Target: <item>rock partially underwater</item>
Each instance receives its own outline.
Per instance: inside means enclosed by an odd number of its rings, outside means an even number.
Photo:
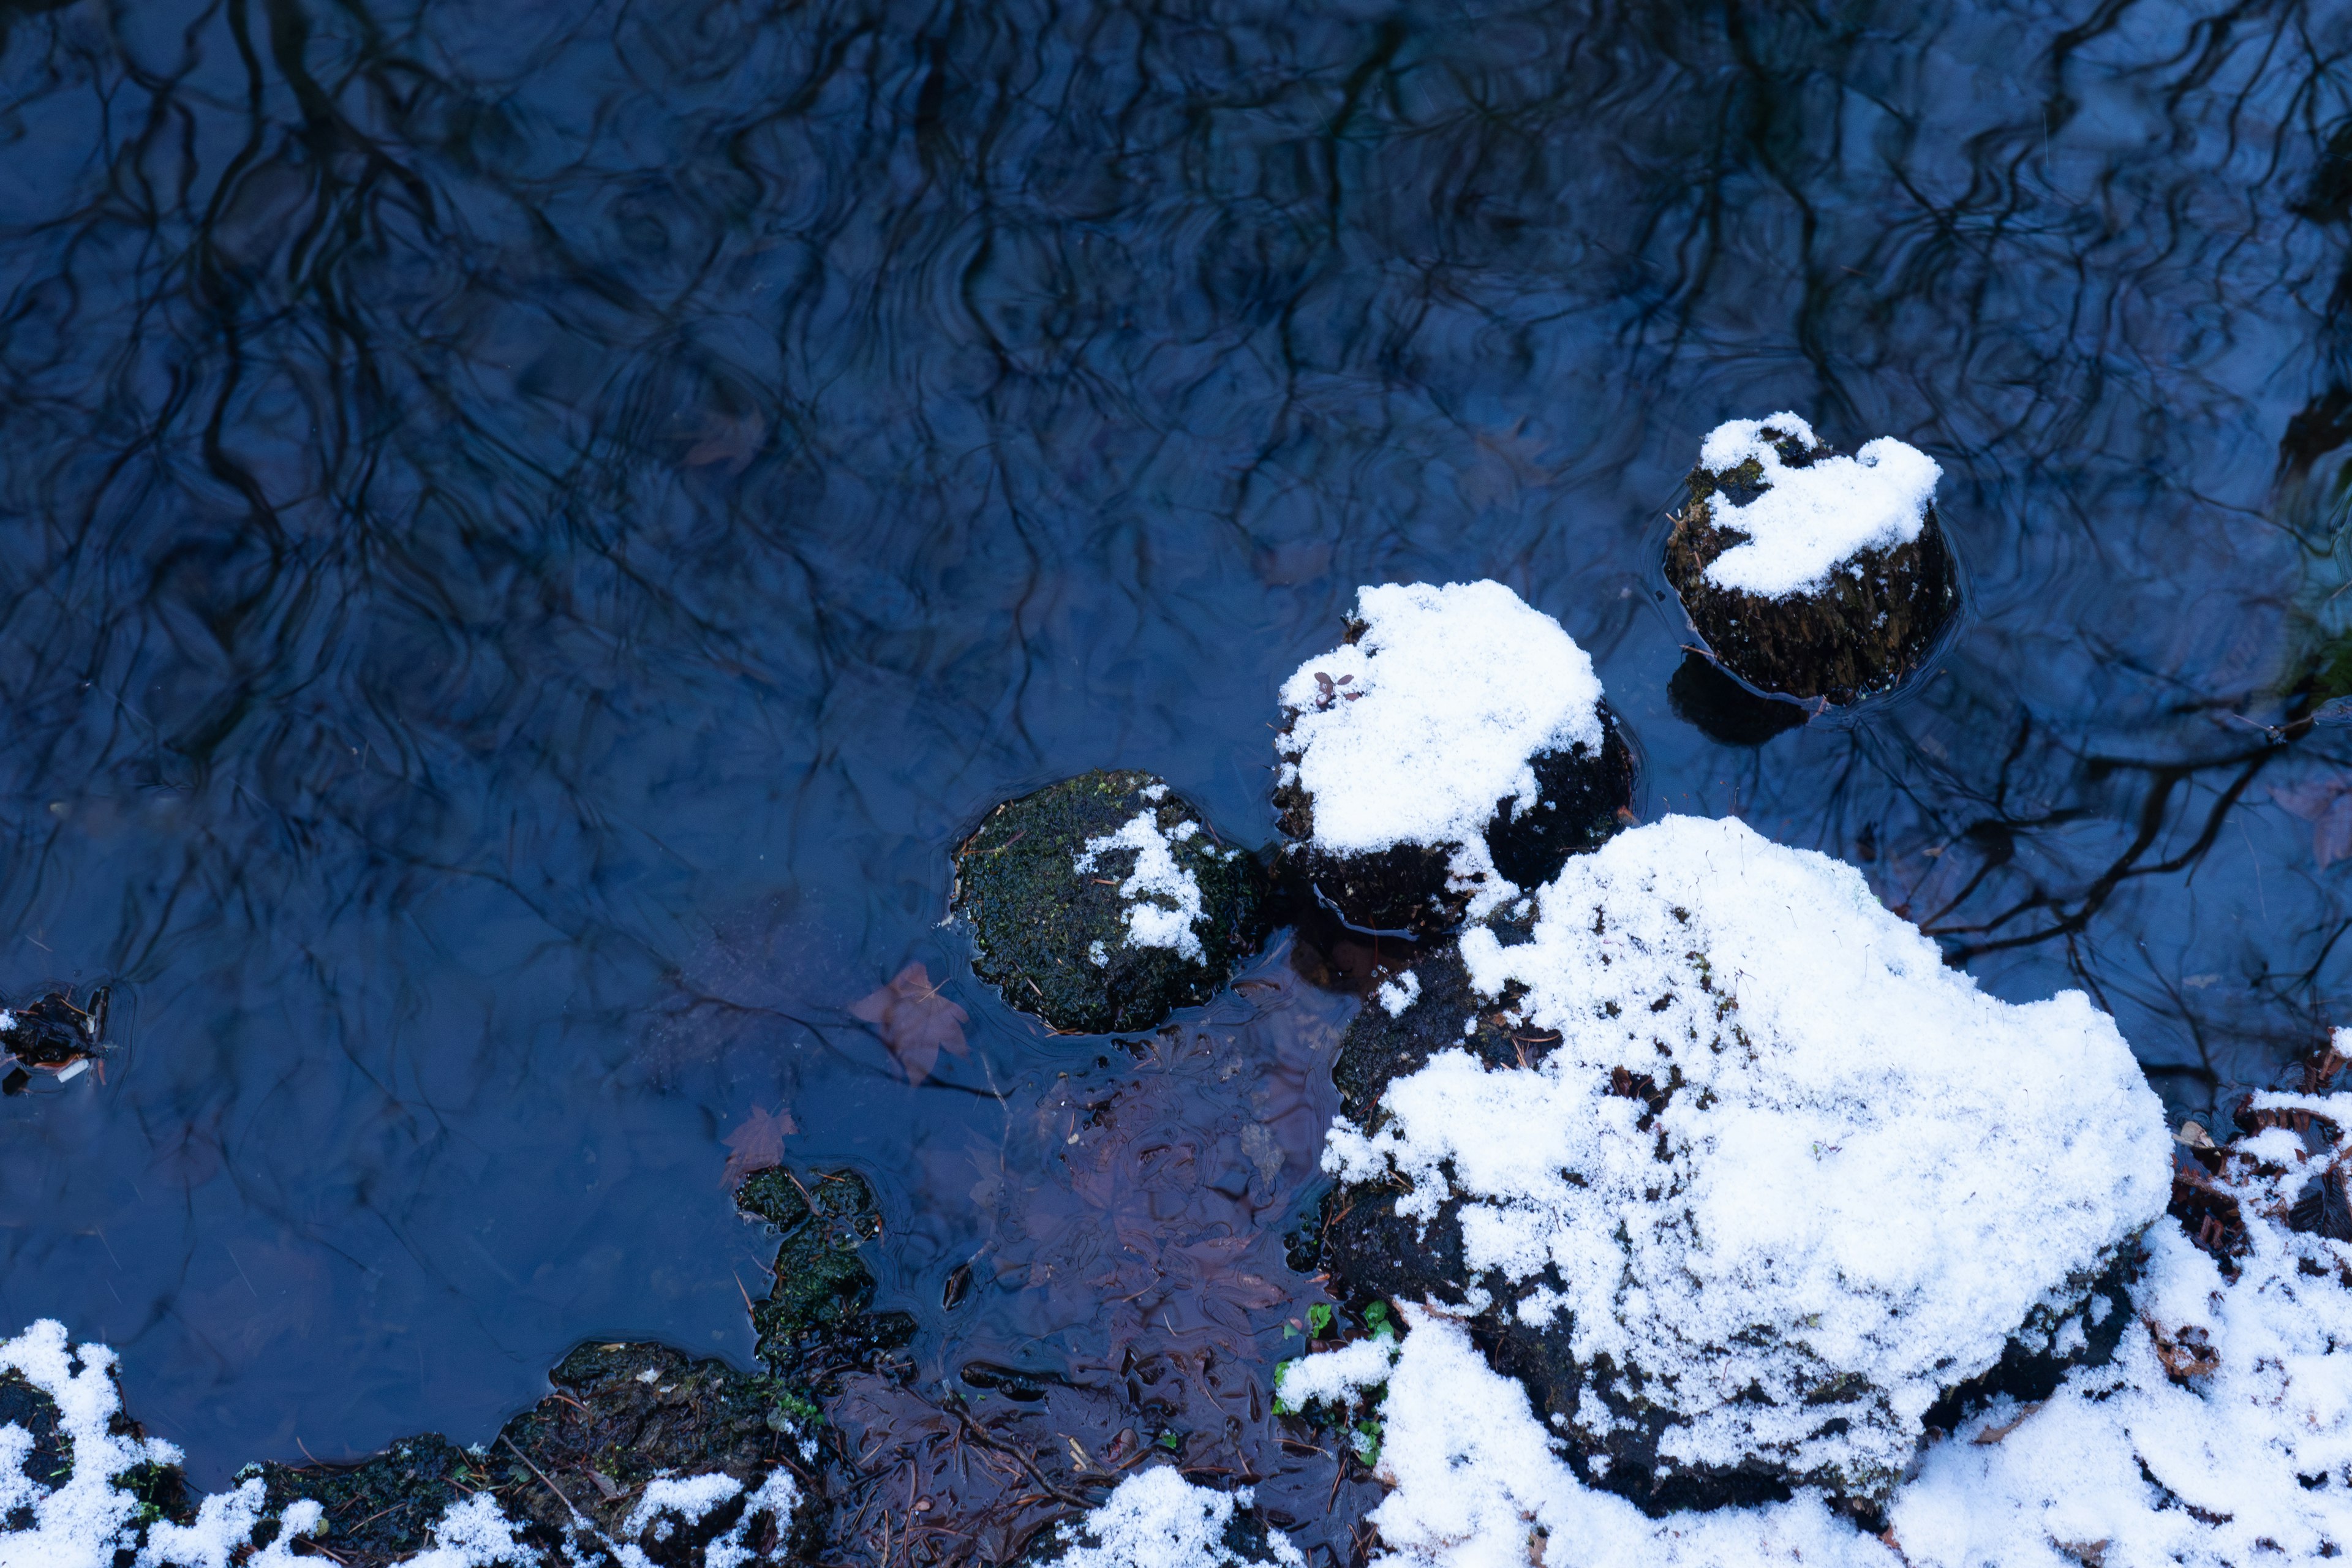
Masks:
[[[2110,1353],[2126,1321],[2123,1288],[2138,1234],[2164,1209],[2169,1146],[2158,1103],[2112,1022],[2075,993],[2018,1007],[1982,994],[1917,931],[1883,909],[1851,868],[1767,842],[1738,823],[1666,818],[1570,862],[1520,921],[1472,928],[1454,952],[1418,956],[1419,999],[1397,1014],[1368,1007],[1344,1042],[1336,1072],[1345,1100],[1325,1162],[1339,1176],[1319,1249],[1337,1291],[1442,1305],[1461,1315],[1494,1366],[1522,1383],[1583,1483],[1620,1493],[1652,1511],[1763,1500],[1816,1486],[1867,1515],[1889,1496],[1933,1417],[1949,1423],[1979,1394],[2045,1394],[2069,1366]]]
[[[1208,1002],[1263,935],[1263,872],[1253,856],[1221,842],[1201,816],[1162,781],[1144,773],[1097,770],[1000,805],[958,849],[952,908],[971,928],[975,973],[998,988],[1007,1004],[1063,1031],[1097,1033],[1154,1028],[1174,1008]]]
[[[578,1348],[550,1373],[552,1392],[479,1448],[460,1447],[435,1433],[404,1439],[356,1466],[255,1465],[241,1475],[239,1490],[207,1501],[210,1518],[179,1521],[206,1541],[300,1539],[353,1568],[379,1568],[456,1542],[585,1564],[777,1563],[812,1559],[819,1550],[827,1468],[840,1460],[826,1438],[815,1399],[844,1369],[869,1367],[912,1336],[911,1319],[870,1310],[875,1283],[858,1252],[880,1228],[870,1190],[851,1172],[793,1173],[776,1168],[749,1177],[737,1198],[745,1215],[775,1227],[779,1243],[771,1294],[752,1308],[763,1372],[746,1373],[653,1343],[593,1343]],[[178,1473],[152,1467],[131,1476],[151,1512],[170,1515]],[[9,1408],[10,1383],[0,1375],[0,1412]]]
[[[1307,661],[1282,687],[1276,805],[1291,862],[1321,900],[1354,926],[1375,931],[1444,931],[1548,879],[1568,857],[1602,842],[1630,816],[1634,778],[1633,755],[1606,704],[1590,659],[1560,626],[1492,581],[1463,584],[1393,584],[1361,588],[1341,647]]]
[[[1759,690],[1840,704],[1894,688],[1919,666],[1959,602],[1955,565],[1932,505],[1938,468],[1921,452],[1886,437],[1866,443],[1853,458],[1836,455],[1797,415],[1782,413],[1765,419],[1727,422],[1707,437],[1665,548],[1665,573],[1696,630],[1725,667]]]

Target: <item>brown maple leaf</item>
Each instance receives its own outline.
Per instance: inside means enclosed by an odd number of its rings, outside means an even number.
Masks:
[[[751,1174],[782,1165],[783,1137],[798,1132],[788,1109],[772,1113],[755,1105],[748,1115],[722,1141],[730,1152],[726,1162],[724,1180],[729,1189],[738,1186]]]
[[[914,1084],[920,1084],[932,1071],[941,1048],[960,1057],[968,1053],[962,1026],[969,1016],[961,1007],[941,995],[920,962],[910,963],[885,985],[849,1005],[851,1015],[871,1025]]]

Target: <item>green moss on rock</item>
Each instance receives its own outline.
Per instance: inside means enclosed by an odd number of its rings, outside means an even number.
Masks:
[[[958,850],[954,908],[971,926],[975,944],[974,970],[1013,1005],[1064,1031],[1094,1033],[1150,1029],[1175,1008],[1208,1002],[1262,935],[1263,872],[1254,857],[1221,844],[1196,811],[1148,773],[1096,771],[998,806]],[[1132,941],[1129,910],[1172,908],[1172,900],[1147,892],[1132,898],[1121,894],[1140,858],[1138,849],[1116,846],[1095,852],[1090,868],[1077,869],[1091,842],[1115,835],[1139,816],[1149,817],[1180,868],[1200,889],[1201,913],[1188,924],[1199,953]]]
[[[1742,504],[1762,490],[1763,466],[1752,458],[1720,474],[1695,467],[1665,549],[1665,573],[1694,627],[1723,667],[1759,691],[1842,704],[1894,688],[1920,666],[1959,603],[1956,567],[1931,503],[1917,538],[1889,549],[1865,550],[1831,574],[1822,591],[1783,598],[1769,598],[1717,586],[1704,575],[1715,560],[1747,536],[1717,525],[1710,499],[1718,492]],[[1773,443],[1784,466],[1799,469],[1836,455],[1832,448],[1782,437]]]
[[[316,1500],[324,1509],[323,1527],[313,1538],[347,1563],[368,1568],[415,1552],[426,1543],[430,1525],[471,1493],[495,1484],[489,1465],[436,1433],[398,1441],[361,1464],[348,1467],[289,1466],[272,1462],[248,1468],[244,1476],[258,1475],[265,1483],[267,1514],[274,1517],[298,1499]]]
[[[751,1309],[761,1360],[773,1372],[804,1386],[819,1386],[835,1370],[866,1362],[906,1343],[913,1336],[914,1321],[903,1312],[872,1312],[875,1280],[859,1254],[862,1247],[880,1236],[881,1223],[872,1191],[851,1171],[814,1173],[804,1178],[779,1168],[756,1173],[746,1181],[736,1196],[739,1208],[781,1232],[771,1293]]]

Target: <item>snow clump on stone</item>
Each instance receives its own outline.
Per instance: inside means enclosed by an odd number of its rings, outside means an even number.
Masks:
[[[1456,883],[1480,886],[1474,916],[1518,891],[1495,874],[1484,831],[1503,800],[1531,809],[1541,798],[1531,761],[1539,753],[1581,745],[1597,754],[1602,745],[1601,687],[1589,657],[1559,625],[1497,582],[1375,585],[1359,589],[1355,617],[1363,629],[1354,641],[1307,660],[1280,688],[1280,702],[1296,716],[1278,745],[1281,784],[1301,787],[1313,798],[1313,846],[1337,856],[1364,855],[1402,845],[1458,847],[1451,868]]]
[[[1769,598],[1783,598],[1820,592],[1835,567],[1867,551],[1890,549],[1918,538],[1941,471],[1935,460],[1902,441],[1883,437],[1866,443],[1853,456],[1822,458],[1801,468],[1785,466],[1767,431],[1813,448],[1822,445],[1805,420],[1785,411],[1763,420],[1733,420],[1715,428],[1702,445],[1700,467],[1722,475],[1752,459],[1761,466],[1764,492],[1742,506],[1719,492],[1709,498],[1714,523],[1748,536],[1708,563],[1704,575],[1717,587]]]
[[[1123,912],[1128,946],[1171,949],[1192,962],[1205,963],[1205,952],[1195,929],[1204,913],[1203,894],[1194,875],[1174,858],[1172,848],[1200,833],[1200,823],[1187,819],[1163,834],[1153,811],[1143,811],[1130,818],[1114,833],[1089,838],[1073,864],[1077,875],[1092,874],[1103,854],[1125,850],[1134,851],[1133,869],[1117,890],[1128,906]],[[1165,786],[1153,786],[1160,793],[1142,792],[1149,800],[1165,796]],[[1108,963],[1107,955],[1094,960],[1099,964]]]
[[[1330,1131],[1324,1163],[1349,1183],[1406,1178],[1397,1212],[1428,1221],[1456,1199],[1467,1268],[1524,1285],[1517,1318],[1538,1328],[1564,1313],[1577,1363],[1606,1370],[1587,1384],[1567,1435],[1595,1456],[1635,1411],[1666,1421],[1656,1456],[1689,1468],[1755,1467],[1859,1493],[1883,1493],[1916,1450],[1926,1412],[1945,1391],[1994,1366],[2021,1325],[2077,1311],[2093,1279],[2165,1208],[2170,1149],[2159,1105],[2111,1020],[2074,991],[2021,1007],[1984,994],[1914,928],[1883,909],[1855,870],[1815,853],[1772,845],[1738,822],[1668,817],[1572,860],[1541,893],[1531,941],[1506,948],[1489,928],[1469,931],[1460,946],[1474,984],[1487,994],[1517,994],[1517,1019],[1562,1037],[1536,1066],[1491,1071],[1456,1047],[1386,1088],[1369,1133],[1341,1121]]]

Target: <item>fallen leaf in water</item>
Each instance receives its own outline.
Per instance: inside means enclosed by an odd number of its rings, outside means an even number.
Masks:
[[[684,465],[691,468],[722,463],[730,477],[740,473],[748,467],[764,445],[768,429],[766,417],[756,410],[739,416],[713,415],[703,423],[698,438],[684,456]]]
[[[788,1110],[772,1113],[755,1105],[747,1117],[721,1141],[730,1150],[724,1174],[725,1184],[732,1189],[752,1173],[782,1165],[784,1136],[798,1132]]]
[[[2271,790],[2272,802],[2314,824],[2314,857],[2321,868],[2341,859],[2352,858],[2352,782],[2327,778]]]
[[[930,980],[924,963],[912,962],[885,985],[850,1005],[850,1014],[873,1026],[914,1085],[930,1076],[941,1048],[960,1057],[968,1052],[962,1026],[968,1016],[964,1009],[941,995]]]

